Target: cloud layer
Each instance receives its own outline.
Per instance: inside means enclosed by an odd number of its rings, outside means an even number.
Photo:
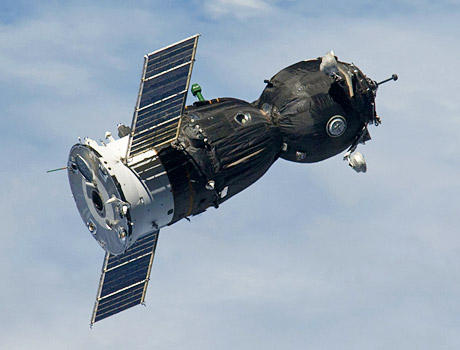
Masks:
[[[460,247],[458,205],[459,148],[456,58],[460,56],[457,1],[391,2],[378,5],[363,1],[327,3],[223,0],[185,3],[144,1],[130,7],[122,2],[55,4],[39,6],[27,2],[5,3],[0,22],[0,109],[3,134],[0,142],[4,161],[0,171],[3,223],[0,268],[3,283],[0,292],[0,349],[23,349],[27,348],[68,349],[124,347],[146,349],[257,349],[456,349],[460,346],[459,291]],[[49,169],[65,166],[68,151],[79,135],[99,139],[119,122],[130,123],[144,54],[196,33],[202,33],[192,81],[201,83],[205,97],[232,96],[254,101],[263,90],[263,81],[284,67],[303,59],[315,58],[333,49],[343,61],[352,61],[376,81],[398,72],[400,81],[380,87],[376,106],[384,124],[370,130],[373,140],[360,148],[368,162],[368,174],[354,174],[338,156],[319,164],[301,165],[279,160],[260,181],[219,208],[161,231],[145,309],[139,306],[95,325],[91,332],[88,326],[104,254],[86,231],[70,195],[65,173],[44,174]]]

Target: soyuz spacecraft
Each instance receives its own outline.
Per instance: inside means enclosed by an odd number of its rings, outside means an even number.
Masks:
[[[199,35],[191,37],[145,56],[141,81],[131,127],[118,124],[118,140],[107,131],[106,142],[99,143],[88,138],[72,147],[67,166],[71,190],[79,212],[90,233],[106,252],[91,324],[136,305],[143,304],[160,229],[184,218],[202,213],[209,207],[216,207],[258,180],[278,158],[300,163],[311,163],[321,161],[347,150],[343,157],[356,172],[366,172],[366,164],[363,156],[355,150],[359,144],[370,140],[368,126],[381,124],[375,108],[376,92],[379,84],[369,78],[355,65],[339,61],[332,52],[317,59],[302,61],[283,69],[269,80],[259,99],[251,103],[233,98],[220,98],[205,100],[198,85],[192,85],[192,92],[199,100],[192,105],[185,106]],[[385,81],[396,80],[397,75]]]

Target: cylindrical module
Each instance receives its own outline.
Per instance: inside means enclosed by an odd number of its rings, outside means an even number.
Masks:
[[[173,217],[174,209],[174,203],[168,178],[166,172],[154,151],[146,152],[132,160],[128,166],[123,160],[126,151],[128,136],[101,146],[91,139],[85,139],[84,143],[74,145],[70,152],[68,163],[68,175],[72,193],[81,217],[92,235],[103,249],[114,255],[122,254],[142,236],[170,223]]]
[[[229,198],[245,189],[252,184],[264,174],[278,157],[281,151],[282,139],[278,128],[274,126],[265,114],[245,101],[228,98],[199,102],[192,106],[188,106],[183,116],[178,141],[175,146],[167,148],[159,152],[159,156],[168,174],[174,198],[175,213],[172,223],[190,215],[195,215],[202,212],[211,206],[217,206]]]

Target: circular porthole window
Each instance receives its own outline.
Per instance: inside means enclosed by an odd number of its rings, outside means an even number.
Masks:
[[[339,115],[335,115],[328,121],[326,129],[327,132],[330,137],[338,137],[344,134],[345,130],[346,130],[347,124],[345,118]]]
[[[251,116],[249,113],[245,113],[239,112],[234,118],[236,122],[237,122],[242,125],[243,125],[251,121]]]

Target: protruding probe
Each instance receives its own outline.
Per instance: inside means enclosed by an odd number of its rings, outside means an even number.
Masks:
[[[53,172],[67,169],[67,167],[63,167],[61,168],[49,170],[46,172],[49,173]]]
[[[205,101],[205,100],[201,93],[202,91],[201,86],[198,84],[193,84],[191,88],[191,93],[192,91],[193,96],[197,97],[200,102]]]
[[[378,86],[385,83],[390,81],[393,80],[395,81],[398,80],[398,76],[397,74],[393,74],[392,77],[382,81],[378,83],[377,82],[377,86]]]

